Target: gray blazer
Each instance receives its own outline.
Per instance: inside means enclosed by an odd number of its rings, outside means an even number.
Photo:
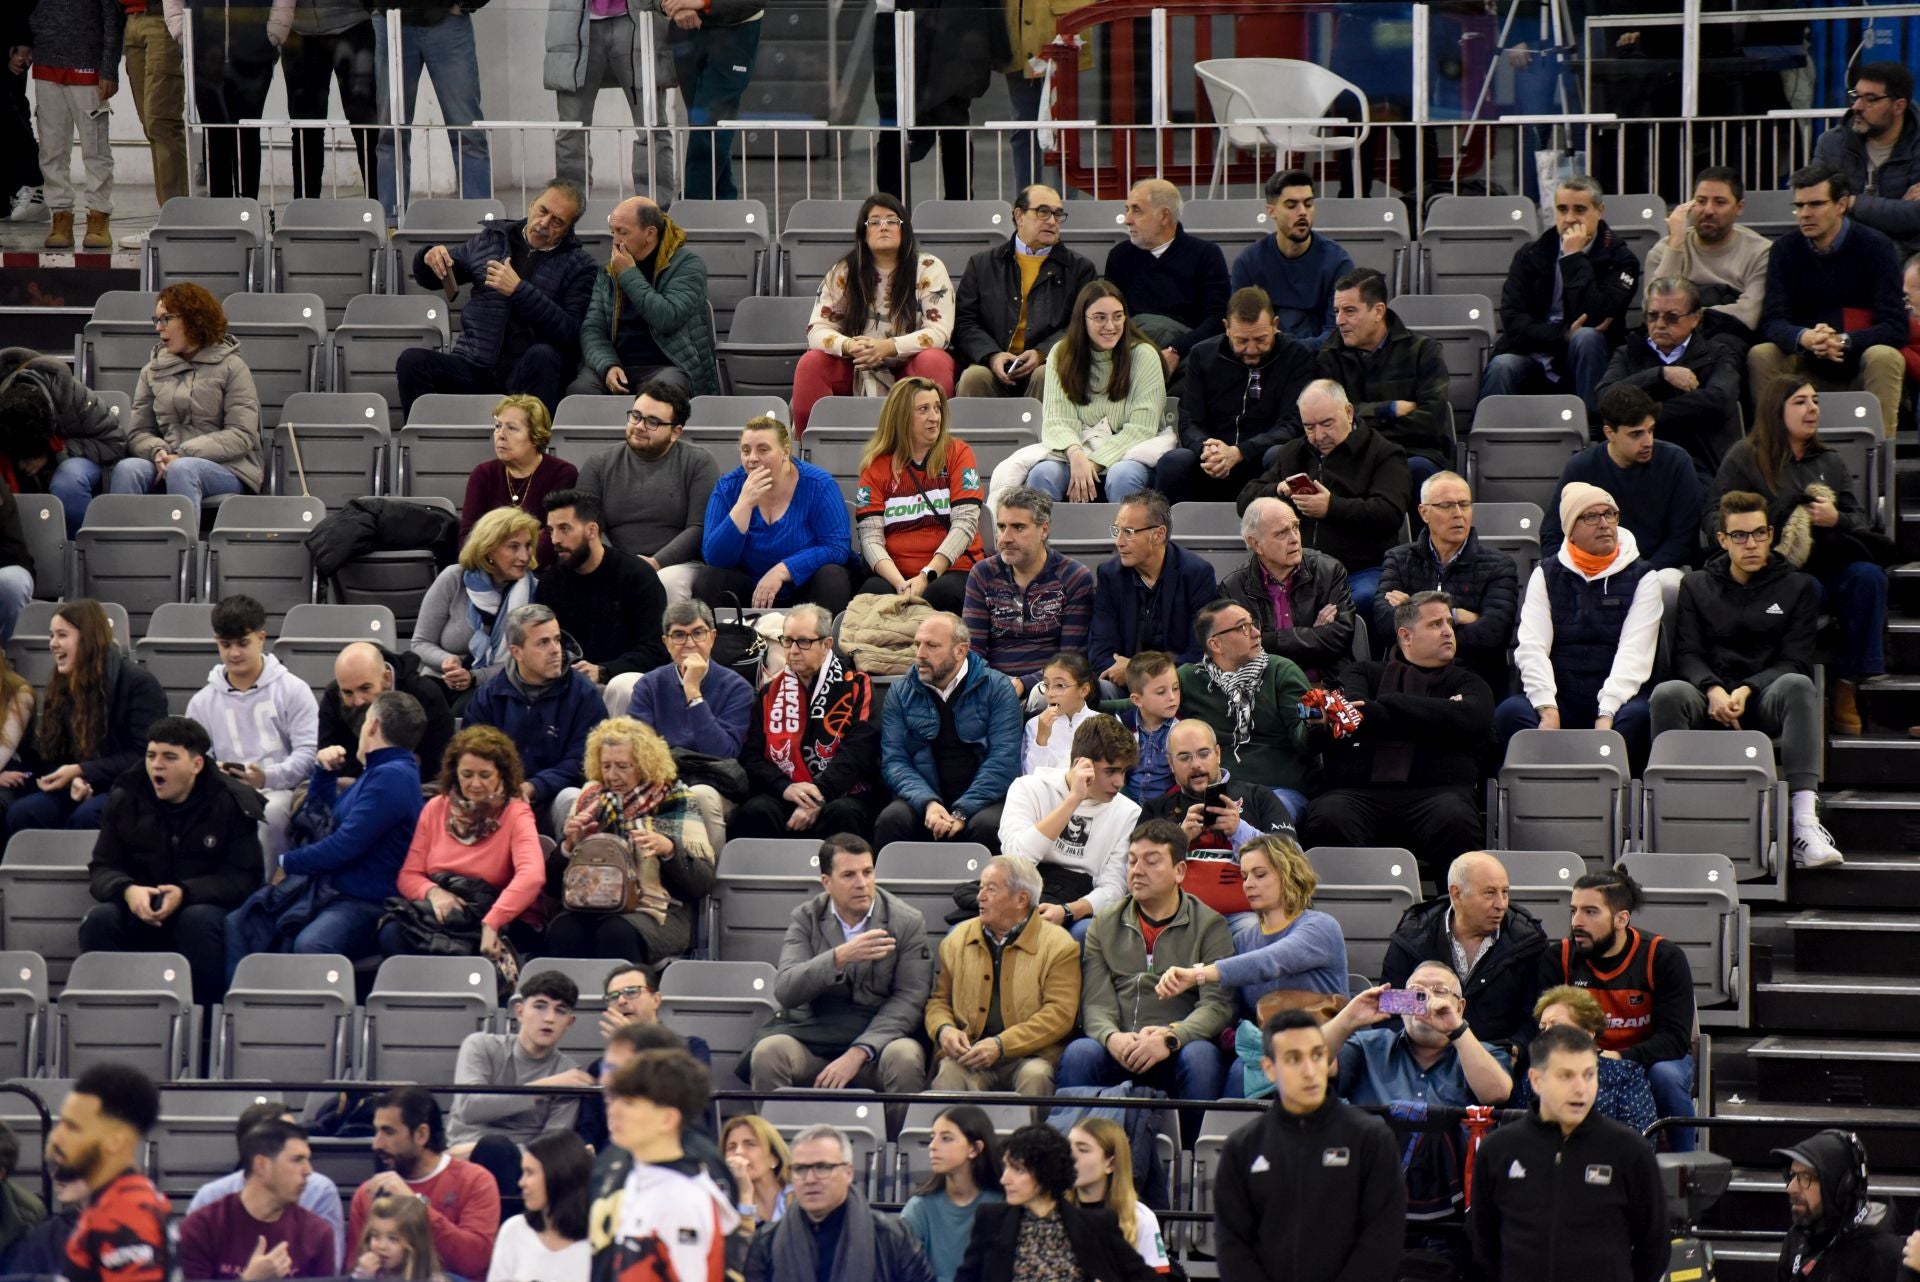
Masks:
[[[812,1019],[811,1002],[838,989],[856,1005],[874,1010],[865,1030],[852,1044],[867,1047],[875,1058],[894,1040],[913,1036],[922,1025],[932,986],[934,961],[921,912],[880,888],[870,916],[869,929],[887,929],[897,943],[893,953],[877,961],[855,963],[842,972],[836,972],[831,951],[846,939],[825,891],[793,910],[782,946],[774,995],[781,1008],[787,1031]]]

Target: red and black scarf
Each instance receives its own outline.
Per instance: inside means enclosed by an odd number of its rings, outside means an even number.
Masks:
[[[871,683],[866,674],[846,670],[838,653],[830,650],[809,694],[803,690],[801,680],[789,669],[784,670],[764,688],[761,704],[768,760],[794,782],[815,782],[837,752],[848,728],[871,715]],[[865,783],[850,791],[863,791]]]

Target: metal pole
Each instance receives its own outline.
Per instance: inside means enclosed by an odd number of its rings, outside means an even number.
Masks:
[[[201,150],[205,147],[204,127],[197,106],[194,41],[194,11],[188,8],[181,24],[181,43],[184,75],[185,113],[185,137],[188,144],[185,160],[189,171],[189,192],[193,193],[193,175],[195,150],[192,144],[196,131],[200,136]]]
[[[1170,125],[1170,84],[1169,77],[1170,55],[1168,40],[1168,11],[1164,8],[1154,8],[1150,14],[1150,117],[1152,126],[1156,131]],[[1158,150],[1156,146],[1156,173],[1158,170]]]
[[[1417,2],[1412,8],[1412,115],[1415,128],[1413,165],[1415,205],[1424,218],[1425,175],[1424,171],[1425,133],[1431,122],[1429,45],[1431,39],[1430,6]],[[1367,196],[1370,183],[1362,180],[1359,173],[1359,147],[1353,152],[1357,187],[1361,196]],[[1459,166],[1458,149],[1463,146],[1456,131],[1456,153],[1455,164],[1456,186]]]
[[[403,217],[410,195],[406,178],[409,168],[404,160],[410,138],[403,132],[405,124],[405,101],[403,41],[403,25],[400,10],[391,7],[385,14],[387,44],[388,116],[393,132],[393,187],[396,217]]]

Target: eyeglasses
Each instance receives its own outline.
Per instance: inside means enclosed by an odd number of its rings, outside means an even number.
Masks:
[[[1764,526],[1757,529],[1736,531],[1730,530],[1724,532],[1727,539],[1732,543],[1743,546],[1752,543],[1765,543],[1770,537],[1772,532],[1770,526]]]
[[[669,631],[666,635],[667,643],[674,645],[685,645],[698,644],[714,634],[713,630],[704,626],[695,629]]]
[[[644,985],[630,985],[608,991],[605,995],[605,1000],[610,1003],[629,1000],[647,993],[651,991]]]
[[[1024,211],[1042,220],[1061,222],[1066,221],[1069,216],[1068,211],[1062,208],[1047,206],[1034,206]]]
[[[790,1169],[795,1182],[819,1179],[824,1180],[838,1170],[844,1168],[851,1168],[851,1163],[813,1163],[794,1165]]]
[[[1474,503],[1470,500],[1455,500],[1449,501],[1427,503],[1420,505],[1435,511],[1449,515],[1470,512]]]
[[[900,229],[903,225],[903,221],[898,218],[869,218],[864,225],[871,230]]]
[[[1426,985],[1415,983],[1406,984],[1406,989],[1424,993],[1431,997],[1437,997],[1458,1000],[1461,996],[1459,992],[1444,985]]]
[[[1890,99],[1891,95],[1871,93],[1865,93],[1855,90],[1849,90],[1846,94],[1847,102],[1852,103],[1871,106]]]
[[[806,651],[829,640],[823,637],[796,637],[782,636],[783,643],[787,646],[800,651]]]
[[[1786,1186],[1790,1189],[1797,1187],[1802,1188],[1811,1188],[1820,1184],[1819,1173],[1810,1171],[1808,1172],[1789,1172],[1786,1177]]]
[[[1668,326],[1676,326],[1685,319],[1698,313],[1698,309],[1684,312],[1670,311],[1649,311],[1645,312],[1645,318],[1649,324],[1657,323]]]
[[[1126,320],[1126,312],[1115,312],[1114,313],[1088,314],[1086,319],[1089,324],[1097,326],[1121,326]]]
[[[1253,620],[1249,619],[1234,625],[1225,626],[1215,629],[1215,635],[1240,633],[1250,638],[1255,638],[1259,636],[1259,627]]]
[[[1110,527],[1110,532],[1113,538],[1130,540],[1151,530],[1165,528],[1161,523],[1140,527],[1136,527],[1115,525]]]
[[[1584,512],[1577,517],[1579,523],[1590,528],[1598,527],[1604,524],[1616,524],[1619,520],[1620,514],[1617,508],[1607,508],[1594,511]]]
[[[657,431],[671,428],[675,426],[673,422],[644,414],[636,410],[631,410],[627,413],[626,420],[628,427],[643,427],[648,431]]]
[[[152,316],[153,324],[156,329],[163,328],[180,317],[175,314],[162,312]]]

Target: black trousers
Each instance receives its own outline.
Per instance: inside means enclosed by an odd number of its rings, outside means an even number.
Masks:
[[[37,187],[42,186],[42,175],[38,162],[38,147],[33,130],[28,93],[28,74],[15,75],[9,70],[0,71],[0,194],[10,205],[15,192],[22,186]]]
[[[572,356],[549,344],[535,342],[516,359],[492,371],[455,354],[424,348],[409,348],[402,352],[395,366],[403,412],[409,411],[418,397],[430,393],[474,393],[529,394],[539,398],[551,414],[572,371]]]
[[[377,122],[374,28],[369,20],[338,33],[308,36],[292,31],[281,51],[282,73],[286,83],[289,116],[294,119],[323,119],[328,115],[330,86],[336,79],[348,123],[371,126]],[[328,194],[324,189],[325,129],[295,130],[294,183],[296,196],[310,198]],[[370,128],[354,128],[352,137],[364,191],[374,196],[372,158],[377,133]]]
[[[781,796],[758,794],[737,807],[728,818],[727,830],[729,839],[736,837],[825,839],[838,833],[852,833],[871,841],[880,807],[874,797],[885,798],[885,791],[877,788],[859,796],[842,796],[827,802],[820,810],[818,821],[807,829],[795,830],[786,826],[796,807]]]
[[[1425,876],[1444,888],[1447,868],[1459,854],[1484,847],[1484,826],[1472,791],[1465,787],[1408,788],[1388,785],[1374,788],[1344,788],[1327,791],[1309,802],[1304,834],[1306,846],[1404,847],[1413,853]]]
[[[876,821],[873,841],[876,851],[883,851],[886,845],[895,841],[939,841],[925,826],[923,815],[905,801],[896,798],[882,810]],[[997,853],[999,849],[998,831],[1003,807],[997,803],[968,816],[962,834],[952,840],[978,843]],[[957,880],[968,879],[957,872]]]
[[[783,607],[802,602],[816,604],[836,615],[845,610],[851,598],[851,577],[845,564],[832,564],[818,568],[805,584],[796,585],[789,583],[777,599],[777,604]],[[701,566],[694,573],[692,596],[717,610],[737,604],[749,608],[758,577],[738,568]]]
[[[562,912],[548,924],[543,952],[550,956],[622,959],[637,963],[651,963],[688,953],[692,940],[691,922],[686,915],[670,913],[664,922],[655,921],[650,915],[639,913],[626,914]]]
[[[268,5],[230,4],[189,5],[196,46],[195,97],[203,124],[220,126],[206,130],[206,166],[210,197],[259,197],[262,148],[259,128],[233,128],[240,120],[261,118],[279,55],[267,36]]]
[[[80,951],[137,952],[178,952],[187,958],[191,969],[195,1003],[210,1006],[224,996],[226,971],[224,926],[228,910],[214,904],[193,904],[182,907],[156,927],[137,919],[122,901],[96,904],[84,917],[77,932]]]

